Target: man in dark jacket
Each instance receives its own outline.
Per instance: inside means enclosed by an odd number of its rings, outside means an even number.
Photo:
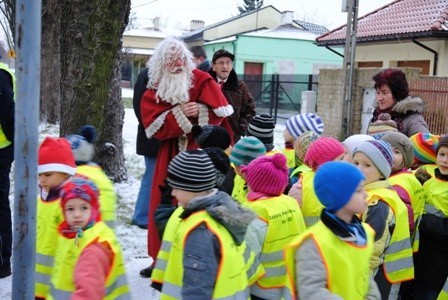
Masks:
[[[193,57],[192,59],[197,68],[205,72],[209,72],[212,68],[208,59],[205,51],[203,47],[199,45],[195,46],[189,47],[189,51],[193,53]]]
[[[135,206],[134,213],[132,220],[132,224],[136,225],[141,228],[147,228],[150,197],[152,182],[154,168],[159,148],[160,142],[154,138],[150,139],[147,138],[141,122],[140,105],[141,99],[146,89],[148,81],[148,68],[144,68],[140,73],[134,86],[133,103],[134,112],[139,122],[138,127],[136,145],[136,153],[143,156],[145,161],[145,172],[142,178],[140,188]]]
[[[226,50],[220,49],[214,53],[212,61],[212,68],[209,72],[211,76],[215,79],[217,83],[221,85],[222,91],[228,102],[233,106],[234,112],[228,119],[233,131],[233,142],[236,143],[241,137],[246,135],[249,122],[256,113],[255,110],[255,102],[245,82],[238,79],[237,75],[233,68],[234,55]]]
[[[12,220],[9,200],[10,184],[10,179],[9,175],[12,163],[14,159],[14,147],[13,143],[14,137],[14,75],[4,63],[0,62],[0,256],[0,279],[11,275],[11,264],[10,260],[12,251]]]

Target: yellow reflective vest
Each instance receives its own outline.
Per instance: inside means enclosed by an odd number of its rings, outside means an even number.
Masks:
[[[448,218],[448,202],[447,204],[448,186],[447,182],[434,177],[431,178],[424,183],[423,187],[426,192],[431,197],[428,197],[427,202],[424,209],[426,214],[432,214],[442,218]]]
[[[57,252],[55,259],[53,274],[51,278],[51,290],[48,299],[56,299],[60,300],[67,299],[71,299],[71,295],[76,289],[74,278],[74,271],[80,256],[86,247],[94,243],[107,243],[110,247],[114,254],[114,257],[110,271],[105,282],[106,294],[103,299],[130,299],[129,291],[129,287],[127,282],[126,273],[123,255],[120,246],[114,233],[103,221],[96,222],[94,226],[83,232],[82,237],[78,237],[75,245],[75,238],[71,239],[64,237],[59,234]]]
[[[314,180],[315,172],[311,170],[312,171],[301,173],[302,189],[302,203],[301,208],[305,223],[307,227],[309,227],[316,223],[320,220],[320,216],[322,211],[324,207],[318,199],[315,193],[314,188],[313,182]]]
[[[180,221],[179,215],[184,211],[184,207],[178,207],[171,216],[165,228],[160,249],[157,255],[155,266],[152,273],[151,280],[160,284],[163,284],[163,280],[164,278],[173,240]],[[249,285],[253,284],[257,280],[265,273],[263,267],[255,255],[255,254],[244,242],[241,246],[244,250],[244,258]]]
[[[2,129],[1,124],[0,126],[0,149],[2,149],[12,144],[12,142],[8,140]],[[3,70],[10,74],[13,84],[14,98],[16,94],[15,80],[15,76],[14,75],[7,65],[2,62],[0,62],[0,70]]]
[[[437,300],[448,300],[448,277],[439,295],[438,296]]]
[[[387,203],[394,213],[396,224],[390,239],[389,245],[386,247],[383,265],[385,276],[388,281],[393,284],[413,279],[414,277],[413,253],[411,243],[409,228],[407,208],[396,192],[392,187],[388,188],[381,187],[375,188],[368,188],[366,185],[366,191],[368,194],[368,202],[376,199]],[[365,217],[366,213],[362,216]]]
[[[176,220],[177,226],[171,225],[169,227],[174,229],[174,235],[167,237],[172,237],[172,241],[168,241],[171,245],[166,266],[166,270],[164,274],[161,295],[161,299],[181,299],[183,280],[183,269],[184,244],[189,233],[204,222],[208,229],[215,234],[221,246],[221,260],[214,288],[213,299],[249,299],[249,293],[248,282],[245,263],[243,258],[244,252],[243,244],[239,246],[236,245],[230,233],[220,224],[215,220],[205,211],[200,211],[191,215],[185,219],[180,219]]]
[[[286,299],[297,299],[295,257],[294,259],[296,249],[308,238],[312,238],[321,253],[322,259],[327,271],[327,278],[326,287],[330,292],[338,295],[343,299],[365,299],[369,291],[369,282],[372,275],[369,262],[373,252],[374,238],[374,231],[368,224],[362,223],[367,235],[367,242],[365,246],[358,246],[352,243],[346,242],[337,236],[321,221],[320,221],[291,242],[285,249],[285,256],[288,276],[286,286],[288,287],[289,295]]]
[[[239,174],[235,174],[234,181],[234,187],[231,196],[241,204],[243,204],[247,202],[247,197],[248,189],[246,183],[246,182],[243,177],[242,178]]]
[[[286,157],[287,161],[287,165],[288,169],[291,169],[296,167],[296,155],[294,149],[288,148],[284,148],[283,153]]]
[[[393,186],[399,186],[404,189],[407,193],[411,201],[412,211],[413,209],[415,228],[415,232],[411,238],[413,252],[418,252],[419,244],[419,240],[418,225],[422,216],[426,200],[426,194],[421,184],[412,172],[400,172],[402,173],[395,174],[389,177],[389,183]]]
[[[36,240],[35,275],[35,297],[46,298],[50,290],[50,280],[53,270],[54,257],[57,246],[58,236],[58,226],[63,220],[63,213],[60,204],[60,198],[50,201],[43,201],[39,195],[37,203]]]
[[[260,260],[265,270],[266,274],[257,281],[256,285],[262,289],[279,288],[284,288],[286,277],[285,261],[283,255],[283,250],[285,246],[306,229],[300,208],[296,200],[286,195],[281,195],[276,197],[258,199],[253,201],[249,201],[244,205],[252,210],[258,215],[260,219],[267,223],[268,227],[265,239],[262,248]]]
[[[86,164],[84,165],[77,166],[77,173],[85,176],[92,180],[95,183],[99,190],[99,197],[100,209],[102,221],[104,221],[110,228],[114,228],[114,222],[116,219],[116,207],[117,199],[113,184],[101,168],[101,167],[95,164]]]

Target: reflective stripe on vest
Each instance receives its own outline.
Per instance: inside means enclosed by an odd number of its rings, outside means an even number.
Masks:
[[[16,94],[15,77],[14,75],[7,65],[2,62],[0,62],[0,70],[4,70],[5,71],[11,76],[12,80],[14,96],[14,99]],[[12,144],[12,142],[8,140],[2,129],[1,124],[0,126],[0,149],[2,149]]]
[[[250,296],[245,263],[243,258],[245,242],[241,246],[236,245],[230,233],[220,224],[215,220],[205,211],[199,211],[191,215],[185,219],[179,219],[171,241],[173,244],[170,251],[162,287],[161,295],[161,299],[181,299],[182,286],[183,282],[183,261],[185,241],[190,232],[200,225],[204,223],[210,231],[214,233],[221,246],[221,259],[213,293],[213,299],[248,299]]]
[[[283,256],[283,250],[286,245],[302,232],[306,229],[300,209],[296,200],[286,195],[281,195],[276,197],[259,199],[254,201],[250,201],[245,205],[251,209],[263,220],[268,223],[268,227],[260,258],[266,274],[257,281],[257,285],[261,288],[283,288],[285,283],[286,274],[285,263]],[[251,287],[252,290],[257,287]]]
[[[63,215],[60,206],[60,198],[50,201],[44,201],[38,196],[37,207],[36,233],[35,278],[35,295],[38,297],[45,298],[48,294],[50,290],[50,279],[53,269],[54,257],[57,245],[58,229],[59,224],[63,221]]]
[[[369,289],[370,278],[372,276],[370,268],[370,258],[374,249],[374,231],[369,225],[362,223],[367,236],[367,242],[365,246],[359,246],[344,241],[333,233],[323,222],[319,221],[316,225],[310,228],[289,244],[285,249],[285,257],[287,264],[287,269],[288,277],[286,281],[287,290],[290,292],[289,297],[284,299],[297,299],[296,282],[295,252],[306,239],[312,238],[321,254],[327,272],[326,276],[327,280],[326,286],[330,292],[339,296],[343,299],[366,299]]]
[[[391,283],[396,283],[409,280],[414,278],[413,255],[410,236],[408,218],[408,212],[405,205],[393,188],[383,188],[373,188],[367,189],[368,197],[369,200],[373,198],[384,200],[393,211],[395,218],[396,225],[393,232],[388,246],[386,247],[383,265],[386,277],[387,280]]]
[[[301,208],[305,223],[308,228],[319,221],[321,213],[324,207],[318,199],[314,191],[314,187],[313,183],[315,172],[310,170],[309,172],[305,172],[301,174],[302,182],[302,203]]]
[[[103,299],[116,299],[119,297],[122,299],[130,299],[128,283],[127,282],[123,255],[114,233],[104,222],[101,221],[94,224],[94,226],[83,232],[83,236],[77,238],[78,246],[76,246],[73,239],[66,238],[60,235],[58,239],[58,250],[55,259],[55,263],[53,273],[51,280],[51,293],[48,299],[70,299],[71,295],[76,289],[74,278],[74,271],[80,256],[86,247],[94,243],[107,243],[111,249],[114,257],[109,274],[107,276],[104,286],[106,295]]]
[[[95,183],[99,190],[99,196],[100,210],[102,219],[110,228],[114,228],[114,222],[116,219],[116,209],[117,197],[114,188],[113,184],[104,172],[98,165],[94,164],[86,164],[78,166],[76,172],[89,178]]]

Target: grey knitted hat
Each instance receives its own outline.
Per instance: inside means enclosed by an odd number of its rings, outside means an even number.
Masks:
[[[216,186],[216,170],[208,154],[204,151],[195,149],[196,150],[189,150],[181,152],[172,159],[168,166],[168,170],[167,183],[173,188],[186,191],[195,192],[200,192],[210,190]]]
[[[393,159],[393,154],[391,145],[387,142],[379,140],[370,140],[362,143],[354,149],[353,156],[358,152],[364,153],[372,162],[383,176],[386,180],[390,176]]]
[[[398,132],[386,132],[380,139],[389,143],[393,148],[397,148],[402,154],[403,158],[404,167],[409,168],[413,164],[414,160],[414,148],[411,141],[407,136],[402,133]]]

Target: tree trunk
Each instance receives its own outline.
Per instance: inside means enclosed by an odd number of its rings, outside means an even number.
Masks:
[[[41,78],[40,101],[40,120],[45,121],[51,124],[55,124],[59,122],[60,118],[61,102],[60,104],[61,96],[60,83],[61,77],[60,58],[61,52],[60,42],[61,30],[60,25],[61,11],[61,7],[58,0],[42,0],[42,26],[41,49]]]
[[[117,182],[127,179],[127,175],[125,167],[122,140],[122,132],[124,112],[120,89],[120,66],[118,53],[121,49],[121,36],[128,21],[130,10],[130,0],[91,0],[87,1],[75,0],[59,1],[62,9],[61,20],[61,118],[60,131],[62,136],[74,133],[82,126],[88,124],[96,126],[98,137],[96,145],[96,154],[94,159],[102,166],[111,179]]]

